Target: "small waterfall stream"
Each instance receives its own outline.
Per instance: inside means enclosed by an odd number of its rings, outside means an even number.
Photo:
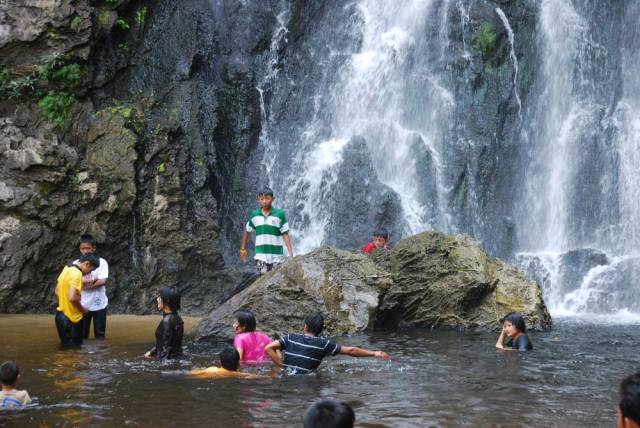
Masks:
[[[514,41],[514,34],[507,17],[506,16],[502,9],[498,7],[495,10],[502,22],[507,32],[510,49],[510,57],[513,63],[514,72],[513,81],[513,91],[518,107],[518,116],[521,121],[522,119],[521,111],[522,109],[522,103],[520,97],[518,93],[517,81],[518,77],[518,62],[517,58],[515,54]]]

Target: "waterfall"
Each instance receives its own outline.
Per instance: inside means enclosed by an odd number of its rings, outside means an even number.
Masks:
[[[527,195],[523,204],[527,209],[521,228],[523,250],[516,259],[529,275],[541,282],[551,314],[570,315],[589,313],[640,313],[640,293],[637,286],[640,270],[639,210],[640,162],[639,79],[637,73],[640,55],[637,31],[639,14],[638,7],[627,15],[630,40],[622,46],[596,38],[605,32],[596,22],[588,2],[546,0],[541,3],[539,18],[542,84],[534,91],[538,93],[536,106],[529,119],[532,123],[528,136],[534,144],[530,151],[531,166],[528,170]],[[621,57],[622,81],[615,71],[614,64]],[[618,100],[615,87],[622,87],[623,95]]]
[[[269,131],[271,124],[265,101],[265,91],[270,91],[278,76],[278,51],[282,44],[286,44],[288,31],[286,24],[288,19],[289,9],[283,4],[280,13],[276,17],[277,25],[272,36],[267,62],[266,71],[262,80],[256,88],[259,94],[261,131],[259,138],[259,144],[265,148],[262,160],[262,164],[265,170],[266,185],[270,187],[274,187],[275,166],[280,143],[271,139]],[[279,189],[275,189],[277,195]]]
[[[319,138],[317,131],[322,126],[312,121],[302,135],[306,149],[296,162],[305,173],[296,180],[290,194],[306,195],[301,217],[303,221],[294,225],[294,232],[301,237],[300,251],[307,251],[325,242],[325,232],[328,219],[322,207],[335,182],[342,148],[355,136],[363,136],[367,143],[368,153],[376,170],[376,179],[393,190],[399,197],[406,225],[405,234],[418,232],[435,226],[432,220],[443,217],[435,208],[430,210],[421,199],[418,186],[415,155],[416,144],[429,153],[437,171],[439,149],[438,144],[439,124],[454,103],[453,96],[440,83],[437,75],[429,72],[429,67],[420,55],[424,41],[425,21],[429,19],[438,24],[443,43],[447,40],[445,24],[448,1],[438,17],[438,11],[432,9],[434,2],[427,0],[414,0],[408,3],[369,0],[358,4],[362,20],[362,46],[347,62],[327,95],[331,101],[334,114],[330,126],[332,132],[328,139]],[[410,90],[410,84],[419,86],[423,93],[416,93]],[[418,103],[423,104],[424,111],[412,111]],[[304,219],[315,219],[307,223]],[[434,202],[433,207],[442,205]]]
[[[327,244],[353,249],[367,240],[373,228],[383,224],[394,228],[394,239],[429,229],[468,233],[481,240],[489,250],[512,259],[540,284],[552,314],[640,313],[640,295],[636,292],[640,269],[640,44],[640,2],[595,2],[591,0],[545,0],[494,6],[468,0],[357,0],[338,7],[310,8],[321,16],[308,33],[286,29],[290,11],[281,12],[271,44],[269,64],[257,85],[262,123],[260,142],[265,154],[261,164],[289,217],[296,254]]]
[[[495,10],[502,22],[507,32],[510,49],[510,57],[513,63],[514,72],[513,81],[513,90],[514,94],[518,107],[518,116],[521,121],[522,119],[521,111],[522,109],[522,105],[521,100],[518,93],[517,83],[518,73],[518,63],[517,58],[515,54],[514,41],[514,35],[513,31],[505,14],[502,9],[498,7]]]

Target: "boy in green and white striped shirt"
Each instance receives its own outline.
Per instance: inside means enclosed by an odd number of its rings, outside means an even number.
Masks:
[[[257,199],[261,207],[251,213],[247,222],[243,236],[240,251],[240,259],[244,264],[247,260],[247,253],[246,246],[248,242],[250,233],[256,232],[255,253],[255,261],[257,270],[262,274],[266,273],[285,260],[283,244],[286,245],[289,257],[293,256],[292,247],[288,233],[289,227],[284,211],[271,206],[275,199],[271,188],[264,188],[258,195]]]

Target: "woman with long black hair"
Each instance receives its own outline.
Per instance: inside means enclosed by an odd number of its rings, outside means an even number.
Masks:
[[[144,355],[148,358],[165,359],[172,359],[182,356],[182,342],[184,330],[184,325],[183,321],[177,312],[180,308],[180,291],[175,287],[164,287],[160,289],[157,299],[157,308],[163,313],[163,318],[156,330],[156,345]]]

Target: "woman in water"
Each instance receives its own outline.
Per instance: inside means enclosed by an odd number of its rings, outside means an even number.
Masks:
[[[526,351],[534,349],[533,348],[532,344],[526,333],[526,325],[524,319],[520,313],[515,312],[511,312],[504,317],[501,321],[503,323],[503,327],[495,348],[509,350]],[[507,337],[510,339],[505,343]]]
[[[240,309],[234,312],[235,319],[233,326],[235,334],[234,341],[234,348],[238,351],[241,362],[257,362],[270,361],[264,350],[265,346],[271,343],[271,339],[264,333],[260,332],[256,332],[256,320],[253,312],[247,309]]]
[[[163,314],[163,318],[156,330],[156,345],[144,355],[148,358],[153,357],[157,359],[170,359],[178,357],[182,355],[182,343],[184,328],[183,321],[177,312],[180,308],[180,293],[176,287],[164,287],[160,289],[157,299],[157,307]]]

